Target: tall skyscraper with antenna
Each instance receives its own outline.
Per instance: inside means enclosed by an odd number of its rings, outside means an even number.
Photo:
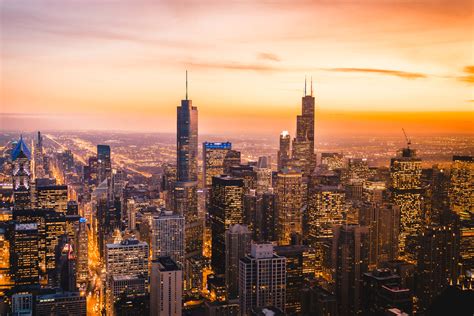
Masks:
[[[192,100],[188,100],[188,89],[187,70],[186,73],[186,98],[181,101],[181,106],[177,106],[177,181],[197,181],[198,161],[197,163],[198,151],[198,112],[197,107],[192,106]]]
[[[293,140],[292,153],[292,161],[291,166],[301,170],[306,175],[311,173],[314,169],[316,165],[316,157],[314,151],[315,118],[315,99],[313,96],[312,78],[311,81],[311,87],[309,96],[307,93],[307,84],[305,78],[305,84],[304,95],[302,99],[302,114],[297,116],[297,127],[296,136]]]

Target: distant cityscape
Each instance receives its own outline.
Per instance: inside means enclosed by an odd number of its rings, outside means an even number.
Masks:
[[[286,131],[268,138],[244,136],[229,138],[198,134],[198,108],[188,97],[186,80],[186,96],[177,107],[177,134],[136,134],[105,132],[3,132],[0,136],[0,315],[339,315],[442,315],[448,311],[456,315],[473,315],[474,225],[474,141],[473,137],[445,136],[411,138],[409,131],[400,129],[400,137],[348,137],[319,141],[312,83],[306,83],[300,113],[296,118],[296,131]]]

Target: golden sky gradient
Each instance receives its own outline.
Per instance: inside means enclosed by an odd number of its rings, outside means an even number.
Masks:
[[[413,133],[473,133],[474,33],[473,1],[406,0],[314,1],[204,1],[52,1],[2,0],[0,4],[1,83],[0,90],[0,129],[104,129],[175,132],[176,107],[184,96],[184,70],[189,69],[191,99],[199,107],[201,133],[276,133],[284,129],[293,132],[295,117],[299,111],[305,76],[313,78],[317,107],[317,128],[321,134],[368,133],[398,133],[403,126]]]

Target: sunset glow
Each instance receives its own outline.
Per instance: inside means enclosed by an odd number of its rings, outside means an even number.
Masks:
[[[2,0],[0,4],[1,53],[0,124],[2,129],[17,127],[24,129],[105,129],[170,132],[174,130],[176,107],[184,96],[184,71],[188,68],[190,80],[189,96],[199,108],[200,133],[278,133],[282,130],[293,130],[293,117],[298,112],[305,76],[313,81],[320,134],[349,132],[356,133],[400,131],[402,125],[414,133],[472,133],[473,114],[473,10],[471,1],[357,1],[349,2],[303,1],[160,1],[18,1]]]

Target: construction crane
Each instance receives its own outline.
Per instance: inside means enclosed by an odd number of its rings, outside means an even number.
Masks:
[[[407,148],[409,149],[411,144],[411,141],[408,137],[403,127],[402,130],[404,134],[407,144]]]

